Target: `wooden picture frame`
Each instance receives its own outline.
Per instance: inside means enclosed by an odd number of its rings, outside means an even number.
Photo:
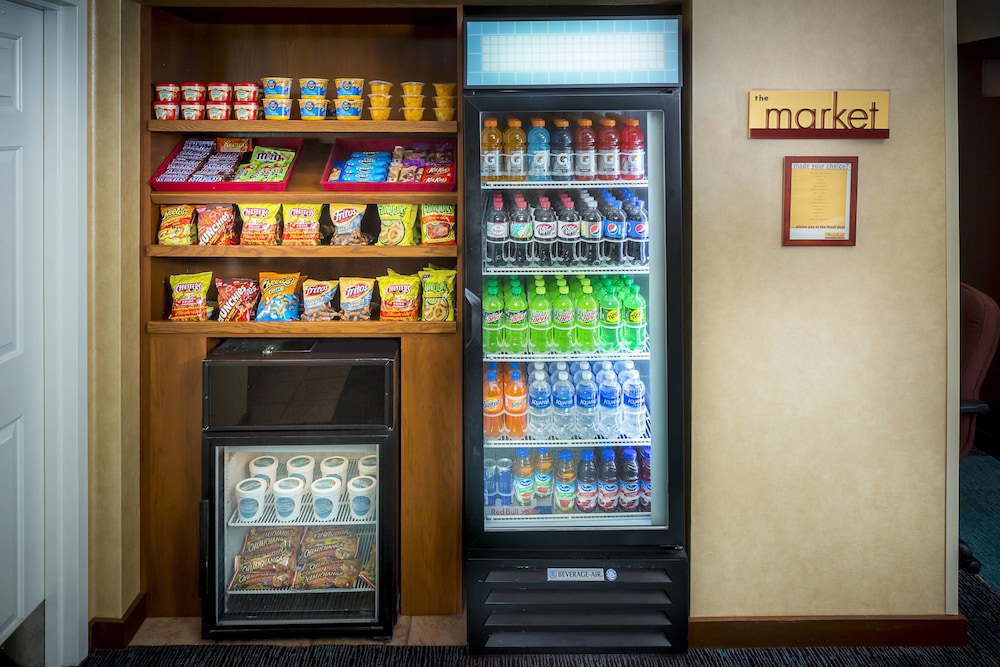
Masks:
[[[856,227],[858,168],[858,156],[785,156],[784,161],[782,246],[856,246]]]

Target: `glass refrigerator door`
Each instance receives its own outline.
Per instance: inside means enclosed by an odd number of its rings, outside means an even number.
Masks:
[[[483,531],[580,531],[594,529],[662,530],[668,526],[668,326],[668,297],[666,149],[669,133],[666,107],[657,108],[581,107],[480,110],[478,118],[467,112],[466,121],[478,122],[482,149],[477,201],[467,208],[481,212],[481,257],[468,259],[481,262],[483,425]]]

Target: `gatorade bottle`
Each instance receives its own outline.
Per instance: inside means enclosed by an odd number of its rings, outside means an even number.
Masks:
[[[540,118],[531,118],[531,129],[527,132],[528,181],[548,181],[550,177],[550,138],[549,133],[545,126],[545,121]]]
[[[549,197],[539,197],[539,206],[534,210],[533,233],[534,245],[533,258],[543,265],[551,265],[555,251],[557,235],[557,224],[556,213],[552,210]]]
[[[622,319],[624,323],[622,334],[622,340],[625,347],[630,350],[641,351],[646,348],[647,326],[646,303],[640,293],[639,285],[633,284],[622,302]]]
[[[552,391],[545,371],[534,373],[528,385],[528,416],[527,435],[538,440],[543,440],[550,437],[552,412]]]
[[[600,510],[606,512],[612,512],[618,507],[619,483],[617,465],[614,450],[610,447],[604,447],[601,452],[601,458],[598,468],[597,499],[597,505]],[[516,483],[516,471],[515,473],[515,485]]]
[[[644,165],[645,160],[643,131],[639,128],[639,119],[629,118],[624,121],[625,126],[621,129],[620,140],[620,178],[626,180],[641,180],[645,178]]]
[[[640,502],[640,487],[639,468],[636,457],[636,451],[631,447],[625,447],[622,452],[622,467],[619,475],[618,504],[621,509],[627,512],[639,511]]]
[[[535,287],[535,294],[529,302],[529,330],[528,351],[534,354],[541,354],[547,352],[550,346],[550,331],[552,324],[552,305],[548,298],[544,287]]]
[[[542,500],[550,499],[553,494],[553,479],[554,461],[553,456],[548,447],[537,447],[534,465],[534,489],[535,497]]]
[[[495,193],[493,198],[491,210],[487,212],[485,227],[486,240],[485,245],[485,264],[496,267],[504,265],[509,256],[507,247],[509,240],[509,221],[507,213],[503,206],[502,198],[499,193]]]
[[[506,162],[505,167],[506,181],[525,181],[527,177],[527,169],[525,157],[526,153],[526,134],[521,128],[521,120],[512,118],[507,121],[508,126],[503,135],[503,145]]]
[[[499,354],[503,349],[503,329],[504,305],[496,286],[490,286],[482,302],[482,315],[483,319],[482,340],[484,354]]]
[[[558,215],[557,230],[557,248],[559,261],[565,265],[574,264],[578,258],[578,245],[581,234],[581,228],[580,215],[576,212],[574,202],[568,200]]]
[[[488,371],[483,387],[483,403],[484,437],[488,439],[495,439],[501,437],[503,430],[503,393],[495,371]]]
[[[639,459],[639,511],[647,512],[651,510],[651,454],[650,447],[646,446],[641,449]]]
[[[573,179],[574,168],[573,151],[573,138],[568,128],[570,123],[565,119],[557,118],[553,120],[554,129],[550,138],[550,152],[551,156],[550,169],[551,180],[558,181],[569,181]]]
[[[502,180],[501,173],[501,153],[503,141],[503,137],[497,126],[497,119],[489,117],[484,120],[484,127],[481,133],[481,181],[486,182],[494,182]]]
[[[580,118],[577,122],[578,126],[573,136],[574,164],[574,181],[594,181],[596,176],[596,137],[592,127],[592,121],[587,118]]]
[[[645,204],[642,200],[637,199],[627,207],[623,206],[627,219],[627,237],[625,253],[632,263],[638,265],[646,265],[649,261],[649,238],[648,217],[644,208]]]
[[[580,462],[577,472],[577,483],[576,504],[577,510],[584,513],[593,511],[597,507],[598,479],[597,471],[594,459],[594,452],[588,448],[581,451]]]
[[[620,318],[621,304],[616,295],[616,288],[612,285],[607,290],[600,303],[598,323],[600,346],[604,351],[611,352],[618,351],[620,343]],[[508,349],[510,349],[509,330],[508,328]]]
[[[518,447],[515,452],[515,457],[512,468],[513,486],[513,494],[515,503],[523,506],[531,504],[534,494],[534,471],[528,447]]]
[[[608,118],[600,118],[600,126],[596,139],[596,154],[597,160],[596,173],[597,179],[606,181],[617,180],[619,176],[620,165],[619,146],[619,140],[615,120]]]
[[[598,326],[599,306],[593,295],[593,289],[591,285],[584,285],[580,296],[577,300],[575,310],[575,338],[577,351],[584,353],[592,353],[597,351],[599,346]]]
[[[522,354],[528,351],[528,304],[519,285],[513,285],[511,295],[505,302],[504,317],[504,335],[506,350],[513,354]]]
[[[504,420],[508,437],[515,439],[521,439],[525,436],[527,424],[527,391],[520,372],[515,370],[511,374],[510,382],[504,382],[504,409],[505,413]]]
[[[603,224],[604,239],[604,257],[611,266],[622,266],[625,262],[625,249],[627,229],[627,220],[626,215],[622,209],[622,201],[615,200],[605,208]]]
[[[563,285],[559,289],[558,293],[552,302],[552,348],[559,353],[569,353],[575,350],[575,346],[573,333],[575,318],[575,308],[567,286]]]
[[[559,452],[559,458],[556,466],[553,503],[555,510],[564,513],[572,512],[576,498],[576,483],[577,477],[572,452],[566,448]]]
[[[528,263],[533,234],[532,219],[528,210],[526,201],[521,197],[516,200],[515,209],[510,217],[509,228],[510,244],[512,249],[510,255],[512,264],[516,266],[524,266]]]

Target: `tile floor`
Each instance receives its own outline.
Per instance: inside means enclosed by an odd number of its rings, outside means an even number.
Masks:
[[[395,627],[392,639],[386,643],[363,638],[272,639],[254,640],[205,640],[201,638],[201,617],[169,617],[147,618],[129,645],[133,645],[258,644],[268,644],[290,646],[301,646],[331,644],[351,644],[384,643],[391,645],[426,645],[445,646],[466,644],[466,623],[464,615],[451,616],[400,616]]]

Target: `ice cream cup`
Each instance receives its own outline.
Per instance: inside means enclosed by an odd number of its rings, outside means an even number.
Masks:
[[[358,520],[368,520],[374,517],[377,503],[377,479],[367,475],[361,475],[351,479],[347,484],[351,517]]]
[[[325,120],[327,115],[327,109],[329,101],[325,99],[319,99],[303,98],[298,100],[300,118],[303,120]]]
[[[436,96],[456,96],[456,83],[433,83]]]
[[[310,489],[313,500],[313,511],[317,519],[331,521],[336,520],[339,510],[339,501],[342,488],[342,480],[337,477],[321,477],[312,482]]]
[[[370,107],[389,107],[392,96],[387,94],[379,94],[373,93],[368,95]]]
[[[204,103],[206,99],[206,89],[205,84],[193,82],[181,83],[180,90],[180,102],[199,102]]]
[[[261,79],[264,98],[289,98],[290,96],[292,79],[288,77],[265,77]]]
[[[436,121],[450,121],[454,120],[455,110],[454,108],[440,108],[436,107],[434,109]]]
[[[403,107],[409,107],[413,108],[422,107],[425,97],[424,95],[411,95],[407,94],[402,96],[403,102]]]
[[[233,86],[225,82],[210,82],[207,84],[206,97],[206,103],[219,102],[224,102],[229,103],[232,99]]]
[[[435,103],[435,107],[440,108],[455,108],[456,104],[456,96],[436,96],[433,98]]]
[[[180,118],[184,120],[190,120],[194,121],[199,120],[204,120],[206,108],[204,102],[182,102],[180,105]]]
[[[377,478],[377,455],[373,454],[372,455],[368,455],[361,458],[358,463],[358,470],[360,475],[369,475]]]
[[[360,97],[364,84],[364,79],[355,77],[341,77],[335,79],[336,91],[337,98],[354,97]]]
[[[257,102],[238,102],[233,104],[233,115],[236,120],[258,120],[259,106]]]
[[[209,120],[229,120],[231,113],[231,105],[227,102],[209,102],[205,104],[206,114],[206,118]]]
[[[178,102],[156,102],[154,105],[154,115],[157,120],[175,120],[179,118],[180,106]]]
[[[278,461],[276,457],[268,455],[256,457],[250,461],[249,468],[250,476],[266,480],[269,488],[275,484],[278,465]]]
[[[300,96],[304,98],[312,97],[325,98],[328,84],[328,78],[321,78],[310,77],[299,79]]]
[[[303,480],[298,477],[286,477],[276,481],[273,486],[275,513],[279,521],[293,521],[297,520],[301,511],[302,499],[305,487]]]
[[[389,119],[391,112],[391,108],[387,107],[369,107],[371,119],[377,121],[385,121]]]
[[[238,82],[233,85],[233,102],[257,102],[260,95],[260,85],[254,82]]]
[[[180,86],[176,83],[156,83],[154,86],[154,102],[168,102],[179,103],[180,99]]]
[[[290,117],[292,102],[291,98],[279,98],[273,97],[264,99],[264,116],[266,120],[288,120]]]
[[[412,81],[408,81],[401,84],[404,95],[418,95],[422,94],[424,82]]]
[[[238,512],[240,521],[256,521],[263,512],[266,492],[268,485],[266,480],[254,476],[240,481],[236,486],[236,494],[238,501]]]
[[[337,97],[335,101],[335,112],[338,120],[355,120],[360,118],[363,105],[363,101],[360,97],[354,98]]]
[[[342,483],[347,481],[347,474],[349,463],[348,458],[341,456],[331,456],[322,460],[320,464],[320,470],[323,477],[334,477],[339,479]]]
[[[302,479],[305,487],[309,487],[313,481],[314,465],[315,462],[312,456],[305,455],[298,455],[290,458],[286,463],[286,469],[288,476]]]
[[[423,119],[424,107],[403,107],[402,110],[405,120],[410,121],[419,121]]]
[[[393,84],[390,82],[382,80],[373,80],[369,82],[370,92],[376,94],[389,94]]]

